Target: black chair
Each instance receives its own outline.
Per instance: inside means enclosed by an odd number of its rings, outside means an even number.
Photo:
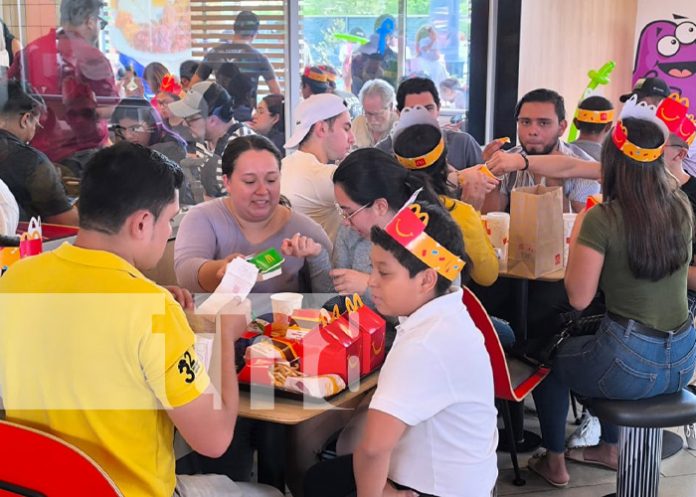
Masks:
[[[662,428],[687,425],[696,421],[696,395],[687,389],[676,393],[639,400],[584,399],[583,401],[592,411],[599,418],[619,426],[619,466],[617,476],[616,492],[605,497],[657,497],[660,474],[659,470],[663,439]]]

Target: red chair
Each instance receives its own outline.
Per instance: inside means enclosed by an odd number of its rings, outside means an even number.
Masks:
[[[463,287],[463,301],[474,323],[484,336],[485,346],[490,358],[493,374],[495,395],[496,399],[502,400],[504,424],[515,474],[514,484],[520,486],[526,483],[521,477],[517,457],[517,450],[514,438],[510,413],[508,402],[522,402],[531,392],[550,373],[549,369],[518,358],[506,357],[493,324],[486,310],[470,289]]]
[[[52,435],[30,428],[0,420],[0,493],[1,497],[124,497],[105,472],[88,456],[80,450]]]

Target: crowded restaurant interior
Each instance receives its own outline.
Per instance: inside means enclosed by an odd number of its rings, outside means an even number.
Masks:
[[[696,494],[696,7],[692,0],[333,0],[2,0],[0,12],[0,496],[247,497],[430,497],[560,496],[684,497]]]

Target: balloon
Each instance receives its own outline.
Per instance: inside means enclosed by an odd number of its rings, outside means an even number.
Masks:
[[[615,62],[610,60],[603,65],[598,71],[591,70],[587,73],[590,80],[586,88],[583,92],[580,102],[585,98],[600,85],[607,85],[610,81],[609,76],[616,66]],[[568,143],[577,140],[578,131],[573,121],[571,123],[568,135]]]
[[[350,43],[356,43],[362,45],[366,44],[370,41],[367,38],[360,36],[348,33],[335,33],[334,36],[336,39]]]

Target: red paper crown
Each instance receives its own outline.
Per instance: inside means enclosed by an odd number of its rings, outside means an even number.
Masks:
[[[692,144],[696,135],[696,123],[693,115],[687,115],[689,108],[689,100],[685,97],[680,97],[678,94],[674,93],[661,102],[657,109],[657,115],[665,124],[671,133],[676,135],[690,145]]]
[[[303,75],[309,79],[321,83],[327,83],[328,79],[327,75],[319,67],[309,66],[304,69]]]
[[[385,231],[396,241],[428,266],[434,269],[441,275],[452,282],[462,270],[465,264],[460,258],[441,245],[429,235],[425,231],[429,218],[428,214],[421,212],[420,204],[412,203],[413,197],[394,217],[385,227]]]
[[[173,75],[168,73],[163,78],[159,90],[161,92],[165,92],[170,93],[174,95],[179,95],[182,91],[182,87],[177,83],[176,79]]]

